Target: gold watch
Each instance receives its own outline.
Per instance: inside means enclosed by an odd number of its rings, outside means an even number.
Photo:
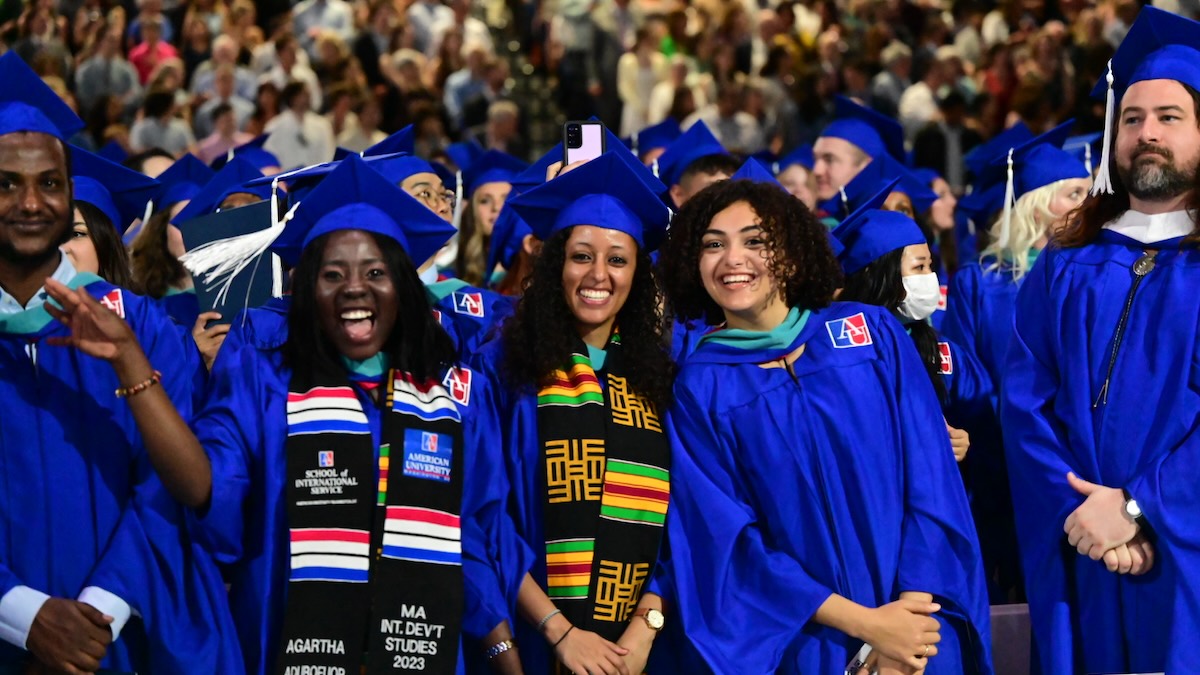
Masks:
[[[642,617],[648,626],[650,628],[656,632],[661,631],[665,624],[665,616],[660,610],[652,608],[641,608],[634,613],[633,617]]]

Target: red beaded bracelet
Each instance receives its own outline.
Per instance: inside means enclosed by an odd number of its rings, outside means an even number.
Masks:
[[[115,395],[119,398],[128,398],[138,394],[161,382],[162,372],[155,370],[149,379],[130,387],[120,387],[115,390]]]

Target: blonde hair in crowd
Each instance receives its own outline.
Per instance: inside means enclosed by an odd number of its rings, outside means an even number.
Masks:
[[[993,271],[1006,264],[1015,280],[1019,280],[1030,270],[1029,254],[1035,244],[1044,236],[1051,236],[1049,230],[1056,220],[1067,214],[1055,215],[1050,209],[1050,205],[1058,191],[1068,180],[1061,180],[1033,190],[1021,196],[1013,207],[1011,215],[1009,240],[1006,246],[1000,248],[998,235],[1004,216],[997,218],[990,231],[991,241],[981,255],[981,260],[992,259],[991,263],[984,268],[988,271]]]

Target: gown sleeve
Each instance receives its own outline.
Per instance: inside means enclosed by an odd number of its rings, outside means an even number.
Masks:
[[[952,371],[951,384],[948,391],[950,402],[945,412],[948,423],[957,428],[973,429],[992,412],[992,398],[993,386],[989,375],[970,347],[964,348],[961,343],[948,339],[940,341],[947,346]]]
[[[668,429],[672,447],[672,503],[668,515],[668,536],[671,546],[670,575],[684,631],[715,672],[772,673],[780,666],[785,651],[800,637],[817,610],[833,592],[812,579],[796,559],[767,545],[747,493],[752,490],[771,490],[771,486],[747,486],[739,474],[733,451],[720,437],[712,422],[713,411],[704,410],[686,386],[676,386],[676,403],[668,417]]]

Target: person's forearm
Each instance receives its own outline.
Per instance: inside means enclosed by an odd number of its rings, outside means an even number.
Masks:
[[[211,464],[195,436],[179,414],[163,386],[159,383],[125,399],[137,425],[150,460],[164,485],[176,500],[191,508],[200,508],[208,502],[211,491]],[[147,381],[153,376],[155,370],[139,347],[128,351],[112,362],[121,387],[131,387]]]
[[[812,619],[815,623],[832,628],[857,639],[863,639],[869,609],[837,594],[832,594],[817,610]]]
[[[544,591],[536,582],[531,575],[527,573],[518,592],[518,611],[526,622],[539,630],[548,643],[553,644],[571,627],[570,622],[560,613],[555,613],[557,608]]]
[[[493,671],[510,675],[519,675],[523,672],[518,652],[515,646],[487,660]],[[505,641],[513,641],[513,634],[507,621],[503,621],[484,638],[482,647],[486,650]]]

